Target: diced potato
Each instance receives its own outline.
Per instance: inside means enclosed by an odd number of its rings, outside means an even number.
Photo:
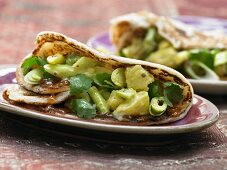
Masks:
[[[130,88],[131,89],[124,89],[111,91],[113,92],[111,93],[109,98],[107,102],[111,110],[115,110],[118,106],[128,100],[130,100],[135,97],[136,93],[136,91]]]
[[[113,114],[116,119],[121,120],[123,119],[123,116],[130,116],[145,115],[149,114],[149,99],[148,92],[141,91],[136,94],[135,97],[130,100],[128,100],[125,102],[121,104],[114,110]]]
[[[127,86],[128,88],[132,88],[137,91],[148,91],[148,85],[154,81],[154,79],[153,75],[152,75],[141,66],[140,65],[136,65],[136,66],[127,67],[125,73],[126,80]]]
[[[128,89],[126,89],[116,90],[116,95],[117,95],[122,98],[127,100],[132,98],[136,95],[136,91],[134,89],[130,88]]]

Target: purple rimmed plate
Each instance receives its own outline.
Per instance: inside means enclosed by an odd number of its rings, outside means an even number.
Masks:
[[[44,121],[72,127],[76,127],[80,128],[100,131],[121,133],[140,134],[151,134],[155,135],[166,134],[176,134],[192,132],[201,130],[207,128],[211,126],[218,120],[219,116],[219,112],[216,106],[209,101],[197,95],[194,96],[193,100],[193,104],[186,117],[180,120],[173,123],[170,123],[158,126],[157,125],[153,126],[134,126],[114,125],[98,123],[91,122],[84,120],[78,120],[70,118],[56,116],[34,111],[10,104],[3,99],[2,95],[3,89],[11,84],[15,83],[15,66],[0,66],[0,90],[1,94],[0,101],[0,109],[14,114],[26,117]]]
[[[180,16],[175,18],[176,19],[183,22],[183,23],[188,24],[198,29],[203,30],[208,30],[221,31],[227,34],[227,20],[223,19],[211,18],[206,17],[190,16]],[[193,87],[195,92],[197,93],[206,94],[227,94],[227,81],[221,81],[215,80],[217,81],[203,80],[197,80],[189,79],[189,80]],[[114,53],[115,50],[113,45],[110,40],[109,34],[108,32],[104,32],[90,38],[87,43],[90,46],[96,49],[101,48],[107,49],[109,52]]]

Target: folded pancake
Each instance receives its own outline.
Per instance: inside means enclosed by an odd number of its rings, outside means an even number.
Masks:
[[[27,90],[20,86],[16,84],[8,87],[5,95],[6,95],[9,100],[20,103],[25,103],[35,105],[46,105],[57,104],[62,102],[66,100],[70,96],[69,91],[62,92],[55,95],[41,95]]]
[[[16,77],[19,85],[7,89],[6,92],[8,99],[15,102],[46,106],[58,104],[58,107],[65,107],[71,111],[76,117],[93,119],[111,123],[122,122],[129,122],[135,125],[146,125],[159,124],[171,122],[181,119],[185,117],[192,104],[193,92],[192,86],[184,76],[178,72],[168,67],[161,65],[133,59],[124,58],[112,55],[106,55],[95,50],[82,43],[58,33],[52,32],[40,32],[36,39],[36,47],[30,55],[26,56],[21,63],[17,70]],[[53,102],[53,95],[55,100]]]
[[[207,66],[210,72],[213,71],[220,77],[227,77],[227,70],[225,69],[227,64],[227,51],[223,51],[227,49],[227,36],[221,32],[213,31],[201,31],[183,23],[164,16],[158,16],[152,13],[144,11],[136,13],[132,13],[117,17],[111,20],[110,37],[112,42],[116,48],[116,52],[122,56],[132,58],[144,60],[165,65],[177,69],[182,66],[185,62],[189,61],[196,60],[196,66],[201,69]],[[199,79],[204,77],[202,76],[195,76],[186,68],[187,76]],[[218,79],[217,75],[211,78]],[[191,64],[195,65],[193,61]],[[188,63],[186,67],[189,67]]]

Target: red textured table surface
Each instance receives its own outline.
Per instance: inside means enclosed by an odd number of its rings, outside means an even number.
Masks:
[[[96,132],[87,132],[79,129],[81,136],[72,135],[72,131],[77,129],[67,129],[50,124],[14,116],[8,113],[0,111],[0,169],[26,169],[63,169],[67,170],[74,169],[88,170],[93,169],[136,169],[164,169],[227,169],[227,96],[204,96],[211,101],[220,109],[221,116],[217,124],[201,132],[168,138],[166,140],[168,144],[159,146],[151,144],[147,141],[143,141],[147,145],[142,145],[111,144],[109,140],[98,142],[92,138],[96,135],[103,135]],[[0,0],[0,64],[16,64],[28,53],[32,50],[34,46],[33,42],[37,33],[44,30],[48,30],[60,32],[84,42],[91,36],[98,33],[106,31],[109,25],[109,19],[116,16],[129,12],[137,11],[142,9],[151,10],[157,13],[165,15],[176,15],[180,14],[209,16],[227,18],[227,4],[225,0],[210,1],[200,0],[134,0],[61,0],[42,0],[36,1],[22,0],[18,1],[8,0]],[[65,134],[56,133],[65,129]],[[92,137],[83,137],[83,133],[87,136],[91,135]]]
[[[0,0],[0,54],[0,64],[18,63],[22,58],[34,48],[34,40],[37,33],[41,31],[48,30],[60,32],[79,40],[85,43],[90,36],[102,32],[107,31],[109,26],[109,21],[112,17],[135,11],[148,10],[155,12],[159,14],[173,16],[178,14],[189,15],[197,15],[221,17],[227,17],[226,8],[227,10],[227,4],[225,0],[177,0],[107,0],[40,0]]]

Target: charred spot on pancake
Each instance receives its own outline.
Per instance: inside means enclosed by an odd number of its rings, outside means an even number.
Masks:
[[[176,83],[181,84],[183,83],[184,85],[185,83],[182,82],[182,80],[176,76],[174,75],[173,74],[173,79]]]
[[[188,37],[187,33],[183,30],[176,27],[175,29],[177,33],[178,32],[181,36]]]
[[[42,41],[47,41],[52,42],[53,40],[54,38],[54,40],[65,41],[65,37],[57,34],[47,33],[43,33],[41,36],[39,35],[36,41],[38,43],[40,43]]]

